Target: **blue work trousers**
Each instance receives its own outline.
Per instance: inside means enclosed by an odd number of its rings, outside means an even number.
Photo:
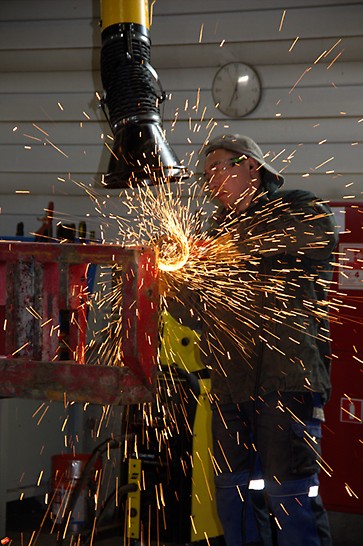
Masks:
[[[214,405],[212,419],[214,456],[217,470],[215,478],[217,507],[227,546],[244,546],[251,544],[266,546],[331,546],[329,522],[318,492],[318,463],[320,456],[321,422],[313,417],[314,399],[309,393],[272,393],[254,403]],[[259,489],[264,482],[264,489]]]

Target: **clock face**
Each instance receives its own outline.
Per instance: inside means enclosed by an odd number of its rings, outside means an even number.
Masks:
[[[212,91],[214,102],[221,112],[231,117],[242,117],[248,114],[254,110],[258,104],[261,96],[261,82],[255,70],[251,67],[243,63],[233,62],[225,65],[220,68],[215,75],[212,86]]]

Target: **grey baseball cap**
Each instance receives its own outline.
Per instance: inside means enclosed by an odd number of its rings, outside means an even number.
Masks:
[[[284,182],[284,177],[269,164],[265,160],[261,149],[255,141],[249,137],[243,135],[236,134],[232,135],[223,135],[215,138],[208,143],[204,151],[206,156],[213,151],[217,149],[224,149],[234,152],[240,156],[245,155],[253,158],[257,160],[259,164],[263,167],[262,172],[262,182],[268,190],[281,186]]]

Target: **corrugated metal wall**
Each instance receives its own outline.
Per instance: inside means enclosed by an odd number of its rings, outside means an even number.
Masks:
[[[181,2],[158,0],[154,3],[151,33],[153,66],[157,69],[164,88],[171,96],[162,113],[168,140],[180,157],[198,172],[198,152],[210,129],[210,118],[215,120],[214,135],[226,131],[246,133],[256,139],[271,157],[279,154],[274,164],[287,174],[287,187],[304,187],[315,191],[324,198],[337,200],[349,195],[362,200],[363,184],[362,166],[363,92],[363,3],[355,1],[340,2],[332,0],[308,1],[231,0],[219,1],[185,0]],[[1,202],[0,235],[14,235],[17,221],[24,220],[26,232],[36,229],[39,224],[37,220],[50,199],[54,201],[56,210],[77,222],[88,213],[92,228],[98,231],[99,219],[83,190],[68,179],[92,186],[106,169],[109,155],[104,143],[110,133],[99,106],[96,92],[102,92],[99,70],[100,41],[99,2],[88,0],[64,0],[60,2],[13,0],[2,0],[0,19],[0,196]],[[211,91],[213,78],[219,66],[232,61],[242,61],[254,66],[262,81],[262,100],[254,112],[241,120],[224,117],[214,106]],[[177,111],[178,122],[173,123]]]

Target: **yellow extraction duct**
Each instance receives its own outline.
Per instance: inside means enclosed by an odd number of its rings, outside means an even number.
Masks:
[[[115,24],[124,23],[134,23],[150,29],[149,9],[148,0],[130,0],[126,1],[112,0],[102,0],[101,3],[102,29],[104,29]]]
[[[162,126],[159,107],[165,98],[165,94],[162,90],[157,73],[150,64],[150,55],[151,43],[149,35],[150,22],[149,15],[149,4],[147,0],[102,0],[101,5],[102,29],[101,74],[104,91],[102,105],[111,127],[114,137],[114,144],[107,173],[104,177],[104,186],[111,188],[122,188],[143,182],[156,184],[167,178],[173,182],[189,175],[166,140]]]

